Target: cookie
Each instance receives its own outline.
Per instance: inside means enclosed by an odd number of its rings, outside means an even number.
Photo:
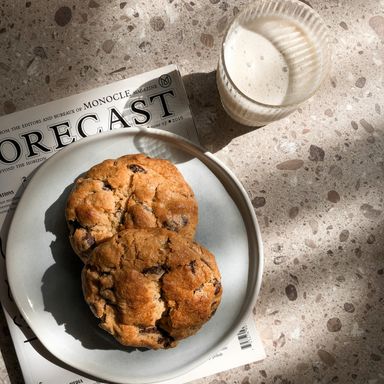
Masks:
[[[85,262],[93,248],[123,229],[136,228],[164,228],[177,232],[190,239],[194,237],[196,227],[198,219],[198,206],[192,190],[176,167],[168,160],[151,158],[141,154],[123,156],[115,160],[109,159],[93,167],[83,176],[77,180],[67,200],[66,211],[66,218],[70,233],[69,237],[72,247],[78,256]]]
[[[96,317],[100,319],[100,327],[110,333],[122,344],[127,346],[160,349],[177,346],[178,341],[194,334],[210,319],[219,305],[222,294],[221,277],[213,254],[200,245],[174,232],[161,228],[149,229],[124,230],[96,247],[82,270],[82,285],[85,300]]]

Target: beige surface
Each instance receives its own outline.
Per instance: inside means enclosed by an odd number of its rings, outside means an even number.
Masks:
[[[219,104],[214,77],[221,39],[226,25],[247,1],[224,0],[186,1],[182,0],[146,1],[50,1],[48,6],[42,0],[8,1],[1,2],[0,43],[0,114],[8,113],[86,90],[171,63],[178,64],[183,76],[202,143],[226,163],[240,179],[252,199],[261,228],[265,247],[265,272],[262,288],[254,313],[268,356],[265,361],[225,372],[214,377],[198,380],[195,384],[316,383],[384,383],[384,345],[383,312],[384,305],[383,208],[384,160],[383,156],[384,102],[383,84],[384,36],[384,2],[377,0],[308,0],[323,17],[329,27],[333,52],[333,65],[330,77],[314,97],[288,118],[256,130],[250,130],[236,124],[226,117]],[[1,346],[11,380],[0,363],[0,383],[22,383],[3,322],[1,324]]]

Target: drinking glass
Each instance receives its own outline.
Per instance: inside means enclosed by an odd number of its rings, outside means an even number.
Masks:
[[[294,111],[302,103],[309,99],[317,90],[328,73],[330,64],[329,39],[326,25],[319,15],[309,6],[299,0],[257,0],[237,15],[228,28],[224,37],[216,75],[217,85],[223,107],[232,118],[242,124],[250,126],[261,126],[282,118]]]

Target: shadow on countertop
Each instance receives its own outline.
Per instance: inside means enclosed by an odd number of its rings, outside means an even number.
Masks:
[[[9,378],[10,383],[15,384],[24,384],[24,380],[21,371],[20,365],[18,360],[16,354],[15,348],[7,324],[3,308],[0,308],[0,324],[1,330],[0,345],[0,349]]]
[[[201,145],[213,153],[217,152],[228,144],[235,138],[256,130],[259,128],[245,126],[238,123],[228,116],[222,106],[216,83],[216,71],[204,73],[194,73],[183,76],[184,85],[189,99],[191,111],[197,128]]]

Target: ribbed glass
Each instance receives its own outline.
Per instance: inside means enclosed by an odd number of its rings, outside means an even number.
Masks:
[[[257,0],[237,15],[230,25],[225,35],[217,69],[217,84],[223,107],[232,118],[243,124],[251,126],[260,126],[282,118],[286,116],[297,108],[299,104],[309,99],[319,87],[329,71],[330,57],[327,28],[320,16],[310,7],[297,0]],[[257,100],[239,87],[234,79],[226,61],[225,51],[226,45],[232,34],[240,27],[248,28],[264,38],[281,54],[287,65],[287,87],[284,97],[277,103],[266,103],[261,99]],[[262,51],[254,53],[259,55]]]

